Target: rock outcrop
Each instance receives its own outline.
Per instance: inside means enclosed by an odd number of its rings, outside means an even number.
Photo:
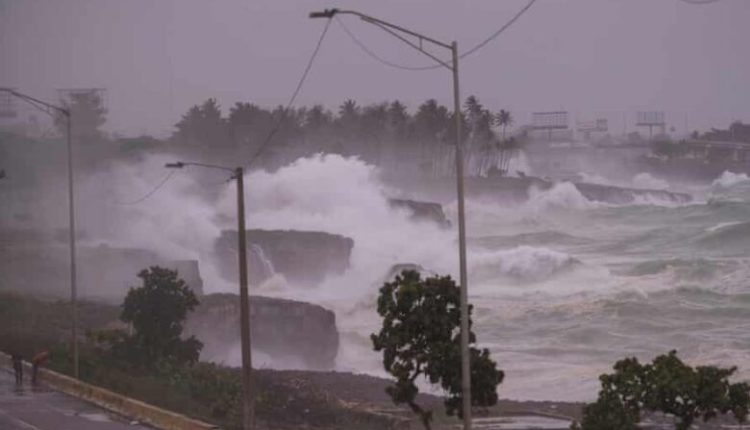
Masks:
[[[588,200],[617,204],[629,204],[636,203],[640,200],[645,202],[652,201],[668,202],[681,204],[688,203],[693,199],[688,194],[661,190],[636,189],[586,183],[576,183],[575,186]]]
[[[447,218],[443,210],[443,206],[438,203],[418,201],[405,199],[388,199],[390,206],[394,208],[403,208],[410,212],[410,218],[417,221],[428,221],[433,222],[442,228],[451,228],[451,222]]]
[[[322,232],[286,230],[247,230],[247,239],[249,275],[251,284],[257,284],[276,274],[282,274],[288,282],[299,285],[313,286],[319,284],[329,275],[341,274],[348,268],[354,241],[348,237]],[[233,230],[225,230],[215,242],[215,249],[222,276],[231,281],[237,281],[237,232]]]
[[[534,188],[543,191],[551,188],[557,183],[549,179],[529,176],[520,178],[514,177],[486,178],[480,177],[466,177],[465,182],[465,194],[468,200],[492,200],[506,203],[521,204],[528,201],[530,189]],[[587,183],[573,183],[579,192],[589,200],[617,204],[627,204],[652,201],[680,203],[689,203],[693,198],[688,194],[663,190],[651,190],[620,187]],[[402,179],[391,179],[387,185],[397,188],[405,193],[423,196],[427,199],[444,204],[452,202],[456,200],[455,179],[449,178],[413,177],[409,181]]]
[[[335,313],[320,306],[302,302],[256,296],[250,296],[250,323],[253,353],[261,352],[280,362],[302,362],[307,368],[320,370],[333,368],[339,345],[339,334],[337,330]],[[201,358],[210,361],[222,361],[229,355],[228,351],[239,344],[239,297],[233,294],[212,294],[201,297],[201,303],[188,317],[185,327],[185,335],[194,335],[205,344]]]

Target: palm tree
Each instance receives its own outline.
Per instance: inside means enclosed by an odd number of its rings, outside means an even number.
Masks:
[[[479,119],[484,109],[482,105],[476,96],[470,95],[466,100],[464,104],[464,108],[466,111],[466,115],[473,129],[475,124]]]
[[[361,109],[357,105],[355,101],[351,99],[347,99],[340,105],[339,110],[339,120],[346,126],[353,127],[357,125],[355,123],[357,120]]]
[[[495,115],[495,121],[497,125],[502,126],[502,139],[505,140],[506,127],[513,123],[513,119],[510,112],[502,109]]]

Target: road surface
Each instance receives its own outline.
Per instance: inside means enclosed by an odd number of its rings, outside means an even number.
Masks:
[[[16,387],[13,374],[4,369],[0,369],[0,429],[5,430],[147,430],[151,428],[136,423],[132,424],[127,420],[76,398],[54,391],[44,386],[32,387],[27,379],[22,387]]]

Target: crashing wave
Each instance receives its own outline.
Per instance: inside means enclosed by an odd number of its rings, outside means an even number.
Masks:
[[[592,202],[584,196],[574,184],[569,182],[562,182],[560,183],[555,183],[550,189],[542,190],[533,186],[529,188],[529,197],[526,205],[530,208],[537,210],[544,210],[556,208],[581,209],[586,209],[595,206]]]
[[[577,175],[579,179],[580,177],[580,182],[599,185],[614,186],[621,186],[618,182],[614,181],[602,176],[596,174],[592,174],[585,172],[578,172]]]
[[[519,246],[515,248],[491,252],[480,256],[472,256],[472,261],[477,267],[478,272],[490,272],[489,275],[497,274],[520,281],[541,281],[549,278],[581,262],[567,254],[543,247]]]
[[[639,173],[633,177],[632,182],[632,187],[637,189],[658,190],[664,190],[669,188],[670,186],[669,182],[661,179],[656,178],[647,173]]]
[[[732,187],[736,185],[750,181],[750,177],[748,177],[746,173],[741,173],[737,174],[730,171],[724,171],[719,177],[712,182],[712,187],[728,188]]]

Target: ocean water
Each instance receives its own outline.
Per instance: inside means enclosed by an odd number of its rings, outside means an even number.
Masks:
[[[469,297],[475,308],[474,327],[480,344],[488,348],[507,376],[498,391],[503,398],[547,400],[593,400],[598,393],[598,375],[609,370],[616,360],[632,355],[646,361],[675,348],[689,364],[737,365],[740,379],[750,379],[750,178],[728,171],[712,183],[690,189],[695,202],[682,205],[650,199],[631,205],[611,205],[588,201],[571,183],[560,183],[547,191],[529,190],[527,202],[467,201]],[[401,197],[401,190],[385,185],[380,170],[356,159],[330,155],[301,159],[274,172],[253,172],[246,176],[249,228],[318,230],[350,236],[355,242],[349,270],[317,287],[289,285],[279,276],[252,288],[252,293],[315,302],[335,311],[342,339],[336,369],[384,376],[380,357],[373,350],[369,337],[381,324],[375,310],[376,294],[390,268],[396,264],[418,264],[433,273],[458,275],[456,229],[442,230],[429,222],[413,222],[405,211],[389,207],[387,197]],[[173,258],[200,258],[207,292],[235,290],[217,274],[210,264],[212,243],[222,228],[233,226],[235,189],[223,185],[210,203],[193,195],[194,180],[182,175],[162,191],[167,195],[153,204],[130,207],[119,223],[122,239],[141,245],[145,237]],[[644,174],[635,174],[629,186],[680,187]],[[456,202],[444,206],[455,227]],[[589,182],[610,182],[607,178],[587,176]],[[273,368],[273,359],[260,365]],[[229,353],[227,362],[240,359]]]
[[[674,348],[689,364],[737,365],[739,378],[750,378],[750,231],[750,181],[746,176],[727,173],[702,189],[693,189],[694,203],[679,205],[666,202],[619,206],[590,202],[569,183],[562,183],[545,192],[530,190],[528,202],[512,205],[501,202],[468,201],[467,217],[470,300],[475,307],[474,325],[480,343],[491,350],[493,357],[507,374],[499,390],[502,397],[518,399],[591,400],[598,394],[598,375],[609,370],[616,360],[631,355],[647,361]],[[399,190],[388,189],[379,182],[377,170],[358,161],[329,156],[303,160],[273,174],[248,178],[256,186],[249,199],[260,202],[250,218],[264,227],[318,229],[346,235],[356,240],[351,270],[316,289],[265,287],[272,294],[317,302],[335,310],[342,340],[337,369],[383,375],[379,356],[371,350],[369,334],[377,330],[379,322],[374,306],[377,290],[392,263],[416,263],[433,272],[456,274],[456,233],[409,221],[405,214],[388,208],[385,197]],[[455,203],[445,208],[455,221]],[[321,185],[311,190],[310,179]],[[643,174],[634,180],[645,182]]]

